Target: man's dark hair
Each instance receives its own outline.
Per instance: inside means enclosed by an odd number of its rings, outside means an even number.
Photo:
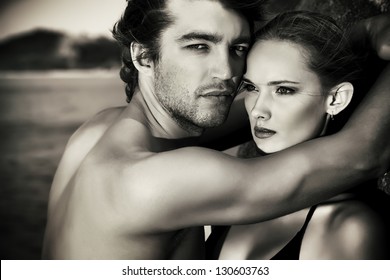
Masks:
[[[159,59],[160,43],[161,34],[174,20],[167,9],[167,2],[170,0],[128,0],[126,9],[120,20],[115,24],[112,32],[114,37],[118,42],[122,49],[122,60],[123,64],[120,73],[121,79],[127,84],[126,89],[127,101],[129,103],[138,84],[138,72],[133,64],[130,52],[130,47],[131,43],[136,42],[143,46],[145,51],[136,58],[137,60],[144,59],[149,59],[156,62]],[[267,0],[208,0],[211,1],[220,1],[225,8],[234,10],[248,20],[251,30],[253,34],[254,23],[262,19],[263,14],[262,9]]]

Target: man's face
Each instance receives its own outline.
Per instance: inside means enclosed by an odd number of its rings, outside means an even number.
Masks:
[[[200,0],[171,0],[168,4],[168,9],[174,17],[174,22],[162,34],[160,44],[160,60],[154,65],[155,75],[155,95],[166,111],[185,129],[214,127],[223,123],[228,115],[229,109],[235,95],[236,89],[244,71],[246,57],[250,40],[250,32],[248,22],[234,11],[225,9],[218,1]]]

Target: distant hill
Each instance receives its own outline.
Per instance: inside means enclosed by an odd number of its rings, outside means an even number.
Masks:
[[[38,29],[28,32],[19,34],[8,38],[0,42],[0,70],[40,70],[63,69],[75,69],[108,68],[117,67],[121,64],[120,57],[120,50],[115,41],[104,37],[90,38],[85,36],[73,37],[57,31],[42,29]]]

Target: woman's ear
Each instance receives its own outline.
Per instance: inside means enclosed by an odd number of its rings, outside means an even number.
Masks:
[[[327,108],[326,107],[326,111],[330,116],[336,115],[342,111],[350,104],[353,94],[354,89],[352,84],[348,82],[344,82],[340,84],[339,84],[331,89],[328,96],[326,104]]]
[[[139,72],[144,74],[147,75],[151,75],[153,72],[153,63],[150,59],[145,57],[145,54],[147,51],[142,45],[137,42],[132,42],[130,46],[130,52],[132,61],[135,67]]]

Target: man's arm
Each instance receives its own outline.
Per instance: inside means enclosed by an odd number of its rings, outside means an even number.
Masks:
[[[390,67],[387,67],[347,124],[339,133],[303,143],[269,156],[255,159],[237,159],[216,151],[200,148],[185,148],[153,155],[123,171],[123,180],[119,181],[121,203],[124,207],[121,212],[127,221],[133,219],[131,207],[135,207],[148,219],[137,219],[138,230],[163,231],[207,224],[239,224],[263,221],[280,216],[317,203],[345,190],[352,185],[372,177],[378,176],[387,170],[390,159],[390,144],[388,140],[390,135]]]

